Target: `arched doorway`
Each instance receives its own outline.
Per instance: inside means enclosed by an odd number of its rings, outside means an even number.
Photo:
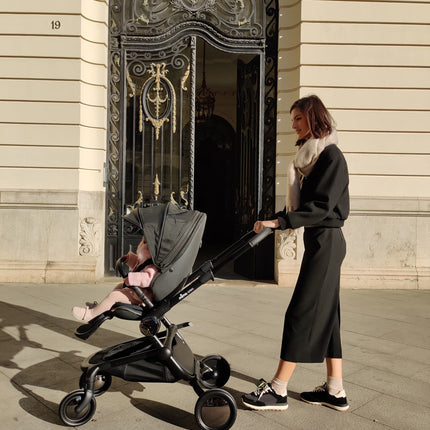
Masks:
[[[277,39],[277,2],[267,1],[265,5],[256,0],[233,2],[202,0],[192,1],[184,0],[151,2],[113,0],[110,4],[110,70],[109,89],[106,227],[106,273],[112,273],[115,259],[135,246],[140,237],[123,223],[122,215],[133,206],[156,204],[169,200],[190,208],[202,201],[200,184],[206,180],[199,172],[205,156],[199,147],[215,121],[219,123],[216,132],[221,133],[223,124],[229,123],[235,132],[234,144],[230,146],[233,158],[229,161],[224,158],[227,154],[225,145],[216,142],[211,162],[217,157],[225,170],[231,161],[233,183],[221,197],[228,206],[225,215],[233,220],[233,236],[237,235],[250,227],[258,215],[266,216],[274,210],[274,180],[276,120],[276,54],[273,45]],[[251,74],[242,67],[243,79],[237,78],[234,121],[227,115],[215,115],[207,125],[195,124],[195,99],[199,73],[198,62],[202,55],[200,48],[202,41],[224,55],[233,56],[238,71],[242,56],[256,59]],[[255,122],[244,127],[244,122],[237,128],[245,105],[237,95],[253,89],[254,93],[251,97],[255,103],[252,117]],[[233,201],[226,195],[234,191]],[[265,46],[272,40],[270,49]],[[210,222],[207,233],[211,234]]]

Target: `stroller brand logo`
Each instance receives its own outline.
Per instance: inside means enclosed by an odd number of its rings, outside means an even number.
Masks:
[[[194,291],[194,287],[193,289],[189,290],[186,292],[180,294],[179,296],[179,300],[181,300],[186,297],[193,291]]]

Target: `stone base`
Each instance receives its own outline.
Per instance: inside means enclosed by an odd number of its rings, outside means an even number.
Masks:
[[[62,283],[79,282],[94,282],[104,276],[104,223],[104,193],[60,190],[47,191],[29,190],[0,190],[0,236],[5,245],[0,250],[0,282]]]
[[[93,283],[96,281],[95,276],[96,258],[87,258],[86,261],[79,260],[73,261],[28,261],[23,264],[19,264],[14,261],[0,261],[0,282],[7,283],[11,282],[30,283],[51,283],[55,284],[60,283]]]
[[[275,263],[275,281],[279,286],[286,287],[294,287],[296,283],[299,271],[299,265],[295,264],[288,265],[288,261],[284,260],[277,260]]]
[[[393,269],[382,268],[369,270],[349,269],[342,270],[341,283],[341,288],[362,289],[430,289],[430,270],[421,270],[413,268]]]
[[[430,268],[418,268],[390,269],[391,268],[358,269],[346,268],[342,270],[341,279],[341,288],[350,289],[430,289]],[[299,267],[293,264],[288,267],[288,262],[284,260],[277,260],[275,267],[275,280],[278,285],[284,287],[294,287],[296,283],[299,271]]]

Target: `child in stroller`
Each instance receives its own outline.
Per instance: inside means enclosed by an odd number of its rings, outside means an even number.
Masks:
[[[117,302],[126,303],[136,305],[142,304],[142,301],[131,288],[124,288],[124,286],[134,285],[145,289],[145,295],[152,301],[152,292],[149,288],[154,277],[158,270],[152,262],[150,252],[145,237],[142,238],[137,248],[136,254],[131,251],[120,258],[121,262],[127,264],[132,271],[128,273],[128,276],[124,279],[124,283],[120,283],[99,303],[96,302],[92,303],[87,302],[86,307],[73,307],[72,313],[75,318],[80,321],[88,321],[108,310]]]
[[[154,265],[158,270],[151,282],[152,298],[148,297],[139,286],[129,285],[145,306],[117,302],[108,310],[93,318],[76,329],[75,335],[84,340],[93,334],[106,320],[115,318],[138,321],[142,337],[108,347],[93,354],[81,363],[82,373],[78,383],[80,388],[65,396],[59,406],[59,416],[63,423],[70,426],[80,426],[92,419],[96,409],[96,397],[107,391],[114,376],[130,381],[171,383],[183,380],[189,383],[199,397],[195,407],[195,417],[202,430],[228,430],[233,426],[237,415],[236,401],[229,392],[221,388],[226,384],[230,376],[230,366],[224,358],[216,354],[197,359],[180,333],[180,329],[191,326],[190,322],[174,324],[165,316],[167,312],[201,286],[214,278],[214,273],[223,266],[255,246],[272,232],[269,228],[256,235],[252,230],[214,258],[203,263],[198,269],[191,273],[203,235],[206,215],[197,211],[183,209],[169,203],[151,207],[135,209],[124,218],[143,232]],[[128,277],[122,268],[123,260],[116,263],[123,278]],[[165,328],[162,332],[161,325]]]

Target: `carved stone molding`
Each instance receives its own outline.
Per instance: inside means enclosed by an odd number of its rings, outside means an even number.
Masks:
[[[288,259],[297,260],[297,242],[298,236],[296,230],[287,230],[278,234],[277,241],[277,246],[278,254],[279,258],[284,259]]]
[[[100,238],[101,226],[99,221],[95,218],[91,217],[86,217],[81,220],[80,225],[80,236],[79,245],[80,243],[79,254],[81,256],[99,256],[100,252],[100,246],[99,248]]]

